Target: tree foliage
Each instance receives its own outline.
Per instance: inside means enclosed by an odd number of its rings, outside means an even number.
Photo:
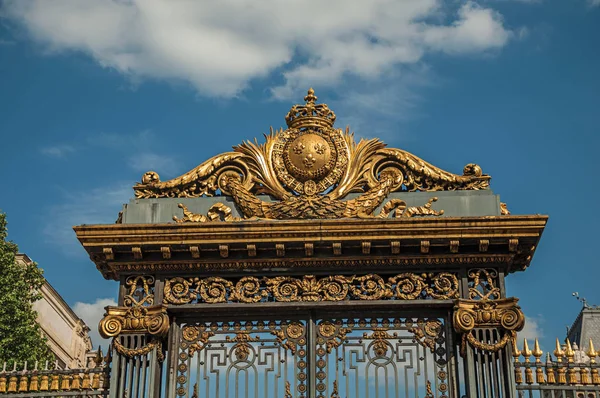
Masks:
[[[41,298],[39,291],[44,282],[43,272],[36,263],[22,265],[15,262],[19,247],[14,243],[7,240],[7,229],[6,214],[0,212],[0,363],[7,361],[11,367],[13,362],[20,364],[27,360],[29,364],[36,361],[52,361],[54,357],[47,344],[47,340],[43,335],[40,327],[36,320],[37,314],[33,308],[33,303]]]

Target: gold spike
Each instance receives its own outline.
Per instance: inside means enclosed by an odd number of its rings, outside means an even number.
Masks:
[[[587,351],[586,354],[590,359],[591,364],[592,363],[596,363],[595,358],[599,354],[595,351],[592,339],[590,337],[589,342],[589,346]]]
[[[520,366],[519,358],[521,354],[517,346],[516,338],[513,337],[511,340],[512,348],[512,355],[514,358],[514,367],[515,383],[518,385],[522,384],[523,382],[522,374]]]
[[[4,375],[0,375],[0,393],[5,393],[7,388],[7,377]]]
[[[512,344],[512,349],[513,353],[512,354],[516,362],[519,362],[519,357],[521,354],[521,350],[520,352],[517,346],[517,343],[515,338],[513,338],[512,340],[511,338]]]
[[[22,374],[19,381],[19,392],[28,392],[28,378],[26,374]]]
[[[557,358],[557,369],[558,367],[557,376],[558,381],[557,379],[558,384],[563,384],[563,385],[567,383],[566,378],[566,369],[562,363],[562,359],[564,356],[564,352],[561,347],[558,339],[556,339],[556,347],[554,351],[554,354]]]
[[[30,392],[34,392],[38,391],[39,385],[39,377],[37,374],[33,374],[30,379],[30,383],[29,390]]]
[[[524,358],[526,363],[528,363],[530,361],[530,357],[532,354],[531,350],[529,349],[527,339],[524,339],[523,346],[522,355]]]
[[[40,386],[39,390],[42,391],[48,391],[49,389],[49,379],[48,375],[45,374],[41,376]]]
[[[574,352],[572,348],[569,340],[567,338],[566,342],[566,346],[565,355],[567,358],[569,363],[573,363],[574,361]]]
[[[566,339],[566,343],[565,356],[566,356],[569,368],[568,369],[568,383],[572,385],[572,384],[576,384],[578,383],[577,376],[577,372],[575,368],[572,364],[574,363],[574,356],[575,354],[568,339]]]
[[[540,350],[538,339],[536,338],[534,342],[534,349],[532,353],[535,358],[536,368],[536,383],[540,384],[544,384],[545,382],[544,374],[542,369],[541,362],[541,356],[543,355],[543,351]]]
[[[533,373],[531,368],[530,361],[530,357],[532,354],[531,350],[529,349],[528,344],[526,339],[524,339],[522,354],[525,360],[525,382],[530,385],[534,383]]]
[[[564,351],[561,348],[558,338],[556,340],[556,347],[554,351],[554,354],[557,358],[557,362],[562,362],[562,359],[564,355]]]
[[[541,358],[543,354],[539,346],[539,342],[537,338],[534,341],[534,349],[532,352],[533,356],[536,358],[535,361],[536,363],[540,363],[541,362]]]

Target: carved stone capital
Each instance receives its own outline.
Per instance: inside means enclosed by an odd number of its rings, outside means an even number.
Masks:
[[[516,332],[522,330],[524,326],[525,320],[524,314],[517,304],[518,298],[503,298],[505,299],[485,300],[475,300],[459,299],[455,301],[453,320],[453,325],[456,332],[462,334],[463,342],[463,349],[466,342],[478,349],[488,351],[497,351],[501,349],[516,336]],[[480,341],[474,331],[477,328],[497,328],[501,337],[496,343],[488,343]]]
[[[167,312],[167,305],[163,304],[162,305],[143,307],[145,306],[125,307],[106,306],[104,318],[99,322],[99,333],[104,338],[114,337],[123,334],[146,333],[159,337],[164,337],[168,332],[170,324]]]

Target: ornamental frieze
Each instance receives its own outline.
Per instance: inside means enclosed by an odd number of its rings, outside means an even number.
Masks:
[[[308,302],[358,300],[386,300],[453,299],[459,296],[459,286],[457,277],[452,273],[441,272],[425,274],[403,273],[387,278],[374,274],[362,275],[332,275],[319,278],[313,275],[298,277],[281,276],[268,278],[244,277],[238,280],[232,280],[220,277],[198,278],[190,278],[176,277],[165,280],[164,293],[164,302],[175,305],[203,303],[208,304],[235,302],[241,303],[276,302]]]
[[[416,156],[400,149],[388,148],[378,139],[361,140],[357,143],[347,127],[345,131],[333,127],[336,117],[326,104],[317,104],[314,91],[310,89],[303,105],[294,105],[286,117],[287,129],[271,130],[262,144],[247,141],[235,147],[233,151],[215,156],[182,176],[162,182],[156,172],[150,171],[144,174],[142,182],[134,186],[136,198],[185,198],[222,195],[232,197],[242,217],[234,217],[229,207],[221,203],[214,205],[206,215],[190,213],[182,204],[183,218],[174,214],[174,219],[179,222],[238,221],[245,219],[321,219],[387,217],[440,216],[444,211],[432,209],[433,199],[421,206],[408,207],[402,199],[385,200],[391,192],[401,192],[488,189],[490,177],[484,174],[477,164],[469,164],[464,167],[462,175],[452,174],[428,163]],[[270,195],[274,201],[264,201],[259,195]],[[360,194],[352,199],[344,199],[350,193]],[[374,212],[383,205],[379,213]]]

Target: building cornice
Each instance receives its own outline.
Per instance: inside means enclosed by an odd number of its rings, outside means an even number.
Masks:
[[[371,262],[376,265],[467,264],[481,262],[505,263],[507,272],[525,269],[529,264],[547,221],[548,216],[540,215],[519,216],[457,217],[389,219],[360,219],[257,221],[193,223],[85,225],[74,227],[78,239],[106,278],[117,278],[121,270],[147,272],[224,269],[312,267],[343,266],[345,264]]]

